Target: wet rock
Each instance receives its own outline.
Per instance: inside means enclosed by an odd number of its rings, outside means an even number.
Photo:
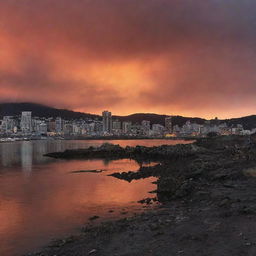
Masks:
[[[88,255],[91,255],[96,253],[98,251],[96,249],[92,249],[92,250],[88,252]]]
[[[71,173],[100,173],[105,171],[107,170],[80,170],[76,171],[72,171]]]
[[[95,220],[99,218],[100,217],[96,215],[89,218],[90,222],[91,221]]]
[[[160,227],[158,224],[152,223],[149,225],[149,227],[151,231],[155,231],[159,229]]]
[[[229,198],[227,198],[223,199],[219,204],[219,207],[229,206],[231,202]]]
[[[196,185],[194,183],[192,179],[187,180],[181,177],[173,177],[163,178],[161,177],[158,181],[158,187],[157,191],[158,199],[160,202],[176,198],[181,198],[185,197],[190,196],[194,189]]]
[[[58,152],[50,153],[46,154],[45,156],[56,158],[76,159],[79,158],[89,159],[102,158],[118,159],[125,158],[139,159],[143,158],[148,159],[180,159],[194,156],[197,154],[205,151],[205,149],[193,144],[164,145],[156,147],[146,147],[140,146],[123,148],[118,145],[111,144],[105,143],[98,148],[91,147],[87,149],[66,150],[62,152]]]
[[[148,204],[152,204],[152,203],[157,201],[157,199],[155,198],[144,198],[146,199],[139,200],[138,203],[150,205]]]
[[[256,214],[256,207],[254,206],[243,206],[237,211],[241,214],[246,214],[244,215],[251,214]]]
[[[191,194],[193,190],[194,186],[191,181],[187,180],[183,182],[180,187],[176,190],[175,195],[175,197],[180,198],[184,197]]]

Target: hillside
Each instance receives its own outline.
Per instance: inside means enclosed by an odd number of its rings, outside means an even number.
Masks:
[[[39,104],[31,103],[4,103],[0,104],[0,117],[11,115],[9,116],[15,116],[20,115],[22,111],[32,111],[33,115],[33,116],[44,117],[57,117],[59,116],[65,119],[71,119],[90,118],[94,118],[99,117],[99,116],[91,114],[76,112],[64,109],[59,109]]]
[[[235,118],[223,120],[228,123],[226,124],[233,125],[242,124],[244,127],[244,129],[249,129],[256,128],[256,115],[250,115],[252,116],[247,116],[239,118]]]
[[[0,118],[7,115],[14,116],[20,115],[21,111],[32,111],[33,116],[44,117],[55,117],[59,116],[65,119],[70,120],[74,119],[87,118],[95,119],[96,118],[100,120],[102,118],[98,115],[92,114],[87,113],[77,112],[65,109],[59,109],[39,104],[31,103],[2,103],[0,106]],[[131,115],[125,116],[113,116],[113,119],[117,119],[121,121],[130,121],[133,123],[140,123],[144,120],[149,120],[152,124],[156,124],[156,123],[164,125],[164,122],[167,115],[162,115],[151,113],[136,113]],[[235,118],[222,120],[219,120],[219,122],[225,122],[230,125],[242,124],[245,129],[249,129],[256,128],[256,115],[252,115],[239,118]],[[202,118],[194,117],[173,116],[173,125],[182,125],[189,120],[195,123],[202,124],[207,120]]]
[[[134,114],[126,116],[113,116],[113,118],[117,118],[121,121],[130,121],[133,123],[140,123],[144,120],[148,120],[151,121],[151,124],[160,124],[164,125],[165,123],[165,118],[169,116],[165,115],[161,115],[150,113],[136,113],[138,114]],[[205,119],[197,118],[186,117],[178,116],[173,116],[172,120],[174,125],[178,125],[180,126],[184,124],[189,120],[192,122],[198,123],[199,124],[203,124],[205,121]]]

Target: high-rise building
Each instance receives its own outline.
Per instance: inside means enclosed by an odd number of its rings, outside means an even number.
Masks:
[[[172,131],[172,117],[166,117],[165,120],[165,128],[167,132],[171,133]]]
[[[63,123],[61,117],[57,117],[55,121],[55,127],[56,133],[61,133],[63,130]]]
[[[32,131],[32,112],[28,111],[24,111],[23,113],[22,111],[21,119],[20,128],[21,126],[21,131],[24,133],[31,133]]]
[[[106,133],[110,133],[108,134],[112,133],[112,116],[111,112],[107,111],[103,111],[102,113],[103,123],[103,132]]]

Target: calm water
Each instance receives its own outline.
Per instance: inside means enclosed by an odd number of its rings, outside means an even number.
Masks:
[[[107,141],[45,141],[0,143],[0,256],[16,256],[36,249],[46,244],[53,238],[64,236],[69,233],[75,233],[80,225],[87,222],[90,216],[99,215],[104,218],[112,218],[129,208],[130,212],[141,210],[141,206],[135,202],[149,196],[148,192],[154,190],[153,179],[146,179],[129,183],[105,175],[113,172],[122,171],[136,170],[140,167],[135,161],[127,160],[119,160],[110,162],[97,160],[90,161],[80,160],[59,160],[43,157],[44,153],[100,145]],[[187,143],[183,141],[159,140],[120,140],[110,142],[124,146],[143,145],[147,146],[167,144]],[[77,170],[90,170],[92,169],[103,169],[107,171],[99,174],[91,173],[70,173]],[[115,211],[110,214],[110,209]]]

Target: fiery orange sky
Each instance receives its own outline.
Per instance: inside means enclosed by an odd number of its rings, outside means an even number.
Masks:
[[[123,115],[135,112],[149,112],[208,117],[236,117],[256,113],[256,3],[252,0],[184,0],[23,0],[2,0],[0,4],[0,102],[36,102],[60,108],[65,108],[99,114],[104,109],[110,109],[113,113]]]

